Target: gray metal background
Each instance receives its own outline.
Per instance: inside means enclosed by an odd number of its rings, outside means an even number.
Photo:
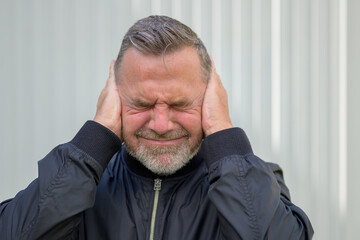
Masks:
[[[357,171],[359,167],[359,112],[356,105],[359,101],[359,39],[358,21],[359,3],[354,0],[192,0],[175,0],[69,1],[20,1],[0,0],[0,201],[12,197],[37,177],[37,162],[58,144],[69,141],[86,120],[94,116],[98,96],[107,78],[110,61],[116,57],[124,33],[137,19],[152,14],[163,14],[175,17],[193,28],[202,38],[215,60],[218,71],[229,94],[231,114],[234,125],[241,127],[247,132],[256,154],[265,160],[279,163],[284,169],[286,181],[292,193],[293,202],[302,207],[310,216],[316,232],[315,239],[355,239],[360,208],[356,206],[360,196],[356,183],[360,181]]]

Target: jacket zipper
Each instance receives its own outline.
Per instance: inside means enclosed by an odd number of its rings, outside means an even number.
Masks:
[[[157,210],[158,203],[159,193],[161,189],[161,184],[162,180],[158,178],[157,178],[155,179],[154,180],[154,191],[155,191],[153,207],[152,214],[151,223],[150,234],[150,238],[148,239],[152,240],[154,239],[155,227],[156,214]]]

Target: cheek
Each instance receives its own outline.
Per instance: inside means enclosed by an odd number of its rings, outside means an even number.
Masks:
[[[186,113],[180,112],[175,114],[174,115],[174,116],[178,123],[179,124],[190,133],[192,138],[196,137],[197,139],[199,135],[202,135],[201,115],[200,113]]]
[[[142,127],[149,121],[150,117],[150,116],[149,112],[141,112],[134,114],[128,114],[125,112],[123,112],[122,115],[123,134],[126,134],[128,138],[129,137],[132,137],[136,131]]]

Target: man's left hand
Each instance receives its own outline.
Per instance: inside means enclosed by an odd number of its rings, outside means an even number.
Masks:
[[[211,57],[212,63],[212,70],[210,78],[208,83],[206,89],[203,101],[202,110],[202,126],[205,137],[213,133],[226,129],[233,127],[231,121],[229,111],[228,100],[228,96],[219,76],[216,71],[215,65],[213,60]]]

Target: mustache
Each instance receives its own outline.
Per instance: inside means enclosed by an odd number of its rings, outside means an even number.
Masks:
[[[150,129],[140,129],[135,132],[135,136],[137,137],[141,137],[149,139],[158,140],[170,140],[177,139],[183,137],[188,137],[190,136],[189,132],[184,129],[170,131],[162,134],[159,134],[154,131]]]

